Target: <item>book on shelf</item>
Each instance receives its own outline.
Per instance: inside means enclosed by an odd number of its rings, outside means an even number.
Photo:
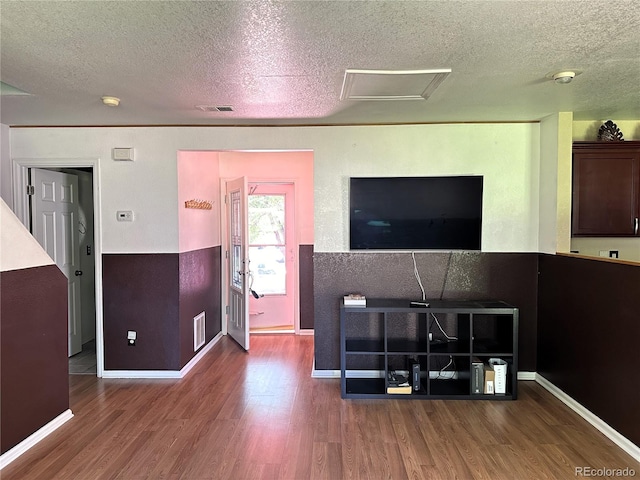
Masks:
[[[391,386],[391,385],[387,387],[387,394],[411,394],[412,392],[412,386],[407,383],[406,385]]]
[[[364,295],[356,293],[352,293],[344,296],[344,305],[347,306],[366,306],[366,298]]]
[[[494,394],[495,374],[493,367],[489,364],[484,364],[484,394]]]
[[[471,368],[472,372],[472,394],[483,394],[484,390],[484,362],[475,356],[472,360]]]

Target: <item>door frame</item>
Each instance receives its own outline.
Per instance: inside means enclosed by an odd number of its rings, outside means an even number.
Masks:
[[[260,192],[259,195],[283,195],[285,199],[285,242],[290,249],[293,250],[293,259],[287,272],[287,282],[292,282],[286,290],[290,300],[291,328],[282,333],[291,333],[291,329],[295,333],[299,333],[299,320],[296,325],[296,319],[299,319],[299,290],[300,286],[299,271],[299,255],[300,251],[297,225],[298,215],[296,210],[297,206],[296,197],[296,186],[295,182],[279,181],[249,181],[247,197],[257,194],[252,193],[260,186],[270,187],[278,190],[278,193],[268,192],[269,193]],[[290,189],[287,193],[284,188]],[[290,255],[286,251],[285,256]],[[250,207],[248,203],[248,209],[250,212]],[[249,248],[252,246],[249,241]],[[287,243],[287,239],[292,240]],[[269,297],[269,293],[264,296]],[[251,297],[248,301],[252,302]],[[256,189],[252,189],[254,185]]]
[[[12,163],[12,178],[14,213],[28,229],[30,214],[26,189],[28,182],[28,169],[33,168],[92,168],[93,184],[94,246],[95,270],[96,342],[97,377],[102,377],[104,370],[104,339],[103,320],[102,253],[100,186],[100,163],[98,158],[75,158],[71,159],[59,158],[13,158]]]
[[[221,280],[222,290],[221,312],[222,324],[222,334],[227,336],[227,315],[226,308],[229,304],[229,300],[224,289],[228,281],[227,269],[226,264],[229,260],[226,255],[229,249],[228,228],[228,224],[226,219],[223,215],[228,207],[225,201],[225,188],[226,182],[234,178],[220,178],[220,203],[221,207],[220,216],[222,259],[225,265],[221,270],[222,276]],[[299,264],[300,236],[297,227],[294,233],[295,244],[294,275],[294,335],[301,335],[300,322],[300,271]],[[289,184],[293,185],[294,217],[294,225],[300,217],[300,203],[298,197],[299,187],[299,179],[290,177],[274,178],[253,177],[245,174],[248,184]]]

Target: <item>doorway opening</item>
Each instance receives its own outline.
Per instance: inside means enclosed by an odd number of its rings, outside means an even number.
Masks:
[[[211,159],[218,162],[222,194],[228,182],[246,176],[246,207],[248,219],[249,202],[253,203],[251,210],[261,212],[253,223],[262,222],[266,225],[259,233],[249,234],[249,220],[246,227],[248,235],[256,238],[247,238],[247,278],[246,303],[248,307],[246,327],[249,336],[261,330],[265,332],[283,331],[306,335],[313,334],[313,259],[314,205],[313,150],[308,150],[272,151],[221,151],[208,153]],[[226,256],[226,267],[222,269],[223,285],[229,285],[230,263],[231,258],[229,226],[225,215],[221,215],[222,250]],[[223,334],[227,334],[231,317],[228,313],[232,308],[228,294],[223,292],[222,312]],[[282,204],[282,200],[274,199],[279,195],[286,195],[290,201],[285,200],[289,213],[276,213],[268,202]],[[282,234],[292,233],[292,239],[282,240]],[[229,209],[223,194],[219,203]],[[293,258],[292,267],[285,267],[287,260]],[[286,288],[286,300],[283,292],[283,280]],[[273,309],[271,303],[281,304]],[[248,251],[253,242],[252,254]],[[259,298],[250,293],[251,288]],[[274,317],[268,324],[268,316]],[[282,304],[293,302],[288,307]],[[281,309],[286,313],[276,313]],[[277,274],[284,271],[284,275]]]
[[[295,276],[296,256],[294,204],[294,183],[249,183],[248,199],[249,283],[250,292],[249,309],[250,333],[295,333]]]
[[[68,348],[69,362],[69,374],[97,375],[96,338],[94,231],[93,198],[93,168],[29,168],[30,185],[34,186],[30,196],[30,219],[31,233],[54,260],[61,270],[69,280],[69,344]],[[53,207],[57,203],[62,203],[61,208]]]
[[[51,160],[45,159],[13,159],[14,210],[16,214],[56,263],[61,268],[69,280],[69,309],[69,373],[102,376],[103,368],[103,358],[101,262],[95,260],[101,257],[100,227],[98,201],[98,159]],[[37,178],[43,177],[60,175],[70,179],[75,189],[76,210],[70,215],[65,211],[66,220],[58,225],[71,240],[66,240],[62,255],[63,260],[57,260],[50,251],[54,247],[45,245],[43,238],[55,231],[50,228],[48,233],[35,233],[37,222],[44,224],[42,209],[38,214],[36,208],[36,188],[33,181]],[[73,297],[79,297],[77,303]],[[47,189],[41,185],[40,190]]]

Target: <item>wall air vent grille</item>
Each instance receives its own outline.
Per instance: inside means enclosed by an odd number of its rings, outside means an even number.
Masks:
[[[203,346],[205,342],[205,311],[194,317],[194,352]]]
[[[196,107],[195,108],[204,112],[230,112],[234,111],[232,106],[226,105],[217,106],[211,105],[196,105]]]

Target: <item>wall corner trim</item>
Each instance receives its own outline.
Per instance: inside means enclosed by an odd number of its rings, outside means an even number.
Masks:
[[[552,383],[539,374],[536,374],[536,382],[546,389],[563,403],[579,415],[637,461],[640,461],[640,447],[636,445],[628,439],[615,430],[601,419],[583,406]]]
[[[180,370],[181,378],[185,376],[204,356],[208,352],[213,348],[213,346],[219,342],[223,336],[222,332],[219,332],[216,336],[195,355],[184,367]]]
[[[71,410],[69,408],[12,448],[0,456],[0,471],[17,458],[60,427],[74,416]]]
[[[223,335],[220,331],[205,347],[203,347],[180,371],[170,370],[105,370],[103,373],[103,378],[112,378],[165,379],[179,379],[185,377],[190,370],[192,369],[213,346],[219,342]]]

